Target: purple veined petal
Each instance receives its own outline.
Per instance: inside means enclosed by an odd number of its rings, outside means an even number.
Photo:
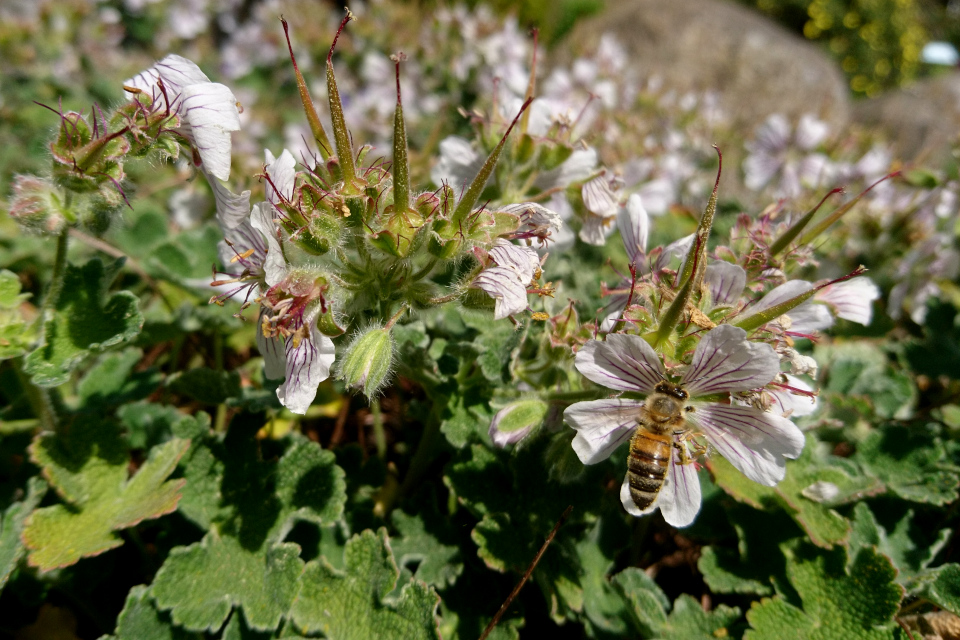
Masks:
[[[817,188],[832,182],[835,176],[836,172],[835,166],[827,155],[820,153],[810,153],[801,160],[797,169],[797,174],[800,184],[809,188]]]
[[[610,185],[610,180],[604,175],[600,175],[582,185],[581,193],[584,205],[590,213],[603,218],[615,216],[619,209],[618,195],[613,190]]]
[[[757,128],[755,140],[747,145],[750,152],[759,151],[770,153],[780,152],[787,147],[790,138],[791,128],[786,116],[780,114],[773,114],[762,124]]]
[[[810,150],[818,146],[827,139],[830,133],[830,128],[827,123],[818,119],[814,116],[810,114],[804,114],[800,119],[798,123],[795,135],[795,139],[797,146],[804,150]]]
[[[238,194],[234,193],[217,178],[206,169],[204,164],[198,168],[207,180],[214,194],[218,220],[222,229],[226,230],[235,228],[248,219],[251,212],[250,201],[250,191],[246,190]]]
[[[812,395],[808,396],[793,393],[787,389],[779,387],[771,387],[764,390],[771,398],[770,411],[785,417],[801,417],[814,413],[818,407],[818,398]],[[784,374],[788,386],[802,391],[813,392],[813,387],[802,379],[788,374]]]
[[[638,264],[646,251],[649,229],[649,217],[644,207],[641,197],[637,193],[629,196],[625,207],[621,208],[618,214],[617,222],[630,264]]]
[[[681,464],[680,453],[676,448],[672,448],[672,460],[656,503],[657,503],[666,522],[672,526],[679,528],[688,526],[693,523],[701,507],[701,488],[696,465],[691,460],[686,464]]]
[[[587,342],[576,354],[575,365],[579,372],[593,382],[608,388],[624,391],[637,391],[643,393],[651,393],[657,384],[663,380],[664,368],[661,359],[647,342],[639,336],[627,334],[608,335],[605,342],[594,340]]]
[[[533,230],[541,230],[546,234],[554,233],[560,230],[562,226],[562,220],[560,214],[540,204],[531,202],[526,202],[499,207],[499,211],[516,215],[519,219],[518,233]]]
[[[485,269],[474,279],[473,286],[478,287],[492,297],[495,301],[494,319],[498,320],[524,311],[527,307],[527,283],[521,281],[519,275],[515,269],[508,267],[493,266]]]
[[[670,204],[676,200],[676,188],[670,180],[664,177],[660,177],[644,184],[639,188],[638,193],[641,197],[645,208],[650,215],[657,216],[665,214],[669,209]]]
[[[595,246],[601,246],[605,245],[607,235],[611,232],[613,228],[611,224],[613,218],[596,216],[597,215],[587,214],[583,222],[579,235],[580,239],[587,244]]]
[[[699,429],[713,447],[750,480],[768,486],[774,486],[785,477],[785,458],[795,459],[802,452],[805,442],[802,432],[789,419],[753,407],[694,402],[694,411],[687,413],[687,419]]]
[[[594,464],[608,458],[617,447],[629,440],[637,427],[636,419],[643,402],[634,400],[615,398],[581,402],[570,405],[564,412],[564,420],[577,431],[572,446],[583,464]]]
[[[431,172],[431,180],[435,185],[448,184],[457,190],[472,181],[483,165],[484,159],[473,147],[470,142],[463,138],[455,136],[449,136],[440,142],[439,148],[440,154],[439,160]]]
[[[271,287],[279,283],[286,277],[288,270],[288,265],[282,251],[277,235],[277,228],[272,217],[272,205],[264,202],[254,206],[251,212],[250,221],[251,227],[261,233],[266,245],[266,251],[263,263],[263,270],[266,283]]]
[[[208,77],[203,73],[197,65],[188,59],[175,54],[169,54],[153,67],[162,79],[167,88],[168,94],[172,96],[179,93],[188,86],[210,82]]]
[[[621,502],[625,510],[632,516],[638,517],[650,514],[660,506],[660,496],[650,505],[644,510],[640,509],[633,500],[630,491],[629,478],[629,474],[625,475],[620,491],[620,496]]]
[[[524,287],[532,280],[539,263],[539,257],[533,247],[516,245],[501,238],[489,252],[489,255],[499,267],[504,267],[514,270]]]
[[[736,305],[744,290],[746,282],[746,272],[738,265],[723,261],[714,261],[706,267],[704,275],[704,282],[707,286],[714,307],[732,307]]]
[[[760,151],[761,152],[752,153],[743,161],[744,177],[744,184],[750,189],[754,191],[759,191],[770,182],[780,169],[783,164],[783,160],[779,157]]]
[[[865,326],[870,324],[872,318],[873,302],[880,297],[880,289],[867,277],[858,277],[846,281],[829,285],[816,293],[814,299],[825,303],[833,308],[838,317],[858,323]]]
[[[264,375],[271,380],[279,380],[284,378],[286,371],[286,358],[283,341],[277,337],[267,338],[263,335],[262,328],[263,316],[268,313],[266,310],[261,310],[258,322],[258,326],[256,336],[257,347],[264,359]]]
[[[726,392],[744,391],[763,387],[774,379],[780,371],[779,358],[769,344],[746,341],[746,331],[731,325],[720,325],[707,333],[700,341],[695,351],[690,365],[684,373],[681,383],[692,396]]]
[[[266,173],[270,177],[270,181],[265,184],[266,201],[275,206],[281,199],[277,197],[277,190],[284,200],[289,201],[293,199],[296,171],[296,161],[294,156],[285,148],[280,157],[276,159],[269,150],[265,150]]]
[[[826,305],[820,304],[809,300],[789,311],[786,315],[790,318],[789,330],[794,333],[809,334],[829,328],[834,324],[835,320]]]
[[[294,341],[288,338],[284,343],[285,357],[285,381],[277,390],[277,395],[281,403],[291,412],[304,415],[315,398],[319,383],[329,377],[331,367],[335,359],[334,345],[331,339],[317,331],[315,318],[309,321],[310,337],[300,341],[299,345],[294,346]]]
[[[557,168],[540,174],[534,184],[543,191],[558,187],[565,187],[572,183],[584,180],[594,173],[598,164],[598,156],[596,150],[592,148],[574,150],[568,158]]]
[[[245,269],[255,272],[262,269],[267,257],[268,246],[261,233],[251,225],[249,220],[244,220],[237,227],[224,229],[225,240],[218,244],[218,255],[224,272],[239,274]],[[252,249],[253,253],[245,258],[241,257]]]
[[[227,180],[230,174],[231,160],[231,132],[241,129],[236,97],[226,85],[215,83],[203,83],[184,87],[181,93],[182,101],[179,111],[187,126],[180,131],[193,142],[207,171],[221,180]]]
[[[695,238],[695,234],[691,234],[665,246],[652,270],[659,271],[669,266],[673,259],[678,258],[682,260],[689,252],[691,246]]]
[[[809,282],[801,280],[791,280],[780,285],[769,291],[766,295],[753,305],[747,308],[741,318],[744,319],[802,294],[812,289],[814,285]]]
[[[151,96],[155,103],[159,97],[162,99],[162,94],[159,89],[157,81],[159,80],[160,74],[154,66],[130,78],[126,79],[122,85],[136,88]],[[128,92],[128,100],[135,100],[136,94]],[[168,93],[171,99],[176,95]]]

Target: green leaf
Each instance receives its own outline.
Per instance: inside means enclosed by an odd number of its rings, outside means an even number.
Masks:
[[[430,585],[441,589],[454,583],[463,571],[463,562],[455,532],[449,519],[443,517],[437,510],[435,503],[432,500],[428,507],[420,510],[418,514],[410,515],[399,510],[393,511],[391,519],[400,536],[392,539],[391,545],[400,567],[419,562],[413,577]]]
[[[869,408],[880,418],[906,418],[910,416],[917,397],[915,385],[909,376],[891,366],[889,357],[880,347],[864,342],[850,342],[817,347],[814,354],[817,361],[825,363],[826,375],[822,390],[824,397],[832,403],[847,404],[851,397],[865,399]],[[855,420],[869,416],[853,416]]]
[[[939,428],[934,424],[923,426],[918,425],[904,426],[897,424],[886,424],[872,431],[858,447],[854,460],[860,464],[866,472],[880,479],[893,493],[906,500],[941,506],[957,500],[960,486],[960,470],[952,463],[944,445],[937,435]]]
[[[175,548],[157,574],[151,589],[159,608],[170,611],[175,623],[195,631],[220,629],[233,608],[241,608],[249,628],[260,631],[274,631],[290,607],[303,566],[298,545],[282,541],[296,522],[329,523],[340,519],[346,497],[343,471],[334,464],[334,454],[305,439],[296,440],[278,462],[261,462],[252,426],[232,428],[223,441],[211,437],[208,443],[193,448],[184,463],[187,487],[183,514],[209,530],[201,542],[185,547]]]
[[[493,415],[489,403],[489,397],[481,397],[476,387],[458,395],[451,400],[446,409],[441,426],[441,431],[451,445],[457,448],[462,448],[473,442],[480,441],[489,442],[489,428]]]
[[[666,596],[654,580],[641,570],[631,567],[624,570],[612,578],[612,582],[619,590],[629,605],[639,632],[645,637],[658,637],[667,626],[667,611],[670,605]]]
[[[207,415],[200,412],[197,418],[181,413],[176,407],[145,402],[123,404],[117,411],[117,415],[126,430],[126,442],[131,449],[146,449],[166,441],[175,436],[190,439],[203,434],[201,430],[199,433],[182,425],[189,423],[190,427]]]
[[[335,570],[323,557],[307,564],[291,613],[295,625],[304,633],[320,632],[332,640],[366,640],[372,638],[392,640],[440,639],[435,612],[440,599],[433,590],[415,579],[404,585],[395,604],[383,600],[395,587],[399,573],[392,556],[385,529],[380,529],[377,534],[367,530],[349,540],[344,551],[344,571]]]
[[[787,571],[790,581],[800,598],[800,607],[790,603],[781,595],[755,603],[747,613],[747,619],[752,628],[744,635],[744,640],[879,640],[899,637],[893,617],[897,613],[903,592],[902,588],[894,582],[896,571],[888,559],[870,547],[859,550],[848,571],[845,552],[841,547],[831,551],[819,550],[808,543],[802,541],[781,546],[788,560]]]
[[[34,476],[29,479],[28,483],[27,494],[24,499],[9,506],[3,514],[0,520],[0,591],[5,586],[11,574],[16,568],[25,550],[21,537],[26,518],[32,513],[46,493],[47,485],[41,478]]]
[[[57,386],[67,381],[71,372],[87,356],[130,341],[140,333],[144,320],[138,308],[138,298],[130,292],[122,291],[107,295],[107,290],[123,264],[123,258],[105,267],[99,258],[94,258],[81,267],[67,266],[62,290],[52,317],[44,325],[43,344],[26,356],[25,368],[37,385],[48,387]]]
[[[103,354],[79,382],[77,389],[81,407],[87,410],[106,405],[115,405],[145,398],[157,388],[161,380],[161,374],[155,370],[135,372],[134,367],[142,360],[143,354],[140,349],[131,348],[120,352]]]
[[[42,468],[44,475],[66,503],[37,509],[28,520],[22,537],[30,553],[28,563],[45,571],[70,565],[85,557],[96,555],[123,543],[116,532],[145,520],[158,517],[174,510],[181,496],[184,480],[167,480],[190,443],[186,440],[174,439],[151,450],[148,458],[133,476],[129,477],[129,457],[119,433],[113,425],[93,417],[77,417],[66,437],[44,434],[37,436],[30,448],[32,460]]]
[[[804,492],[815,483],[822,482],[830,483],[844,492],[852,484],[858,487],[862,484],[850,476],[840,467],[827,466],[814,460],[817,441],[810,435],[801,457],[794,461],[788,461],[786,477],[776,487],[766,487],[750,481],[721,456],[714,456],[708,460],[708,464],[717,484],[737,500],[762,510],[768,510],[778,506],[784,509],[807,533],[813,543],[826,548],[845,541],[850,529],[849,522],[832,509],[805,496]]]
[[[20,313],[20,306],[31,295],[20,293],[21,289],[20,281],[16,274],[7,270],[0,270],[0,360],[16,357],[26,352],[34,339],[33,332]]]
[[[679,596],[668,616],[669,601],[657,584],[640,569],[629,568],[614,576],[613,581],[631,607],[634,621],[643,637],[653,637],[665,640],[712,640],[728,636],[727,627],[741,617],[740,608],[720,605],[710,612],[704,611],[698,602],[687,594]]]
[[[232,371],[219,371],[203,367],[198,367],[168,378],[167,388],[174,393],[187,396],[204,404],[214,405],[223,403],[232,398],[239,398],[242,394],[241,390],[239,373]]]
[[[925,577],[924,588],[917,594],[942,608],[960,616],[960,565],[951,563],[933,570]]]
[[[628,632],[629,616],[627,602],[608,578],[609,573],[613,567],[613,558],[604,553],[601,537],[605,528],[611,528],[606,519],[601,518],[575,546],[580,566],[579,579],[573,581],[582,593],[576,594],[583,600],[583,612],[590,625],[599,631],[621,637]]]
[[[174,626],[170,621],[169,616],[158,611],[151,598],[147,586],[140,585],[132,588],[128,594],[124,608],[117,619],[116,640],[187,640],[191,637],[182,630]]]
[[[902,584],[908,583],[928,566],[939,551],[944,547],[951,535],[951,529],[941,529],[933,540],[926,539],[930,536],[919,529],[913,520],[913,511],[908,511],[897,523],[892,533],[888,533],[877,521],[872,512],[866,503],[859,503],[854,507],[852,523],[853,527],[849,543],[849,554],[854,557],[860,549],[872,546],[890,559],[898,571],[897,581]]]

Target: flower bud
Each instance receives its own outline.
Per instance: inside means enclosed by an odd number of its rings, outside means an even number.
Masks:
[[[59,200],[54,185],[47,180],[31,175],[16,175],[13,187],[14,195],[9,204],[9,214],[22,226],[34,232],[55,235],[59,234],[64,226],[70,222],[59,205]]]
[[[362,331],[348,348],[346,354],[341,361],[340,377],[348,387],[361,388],[368,398],[373,397],[390,376],[395,345],[390,329],[375,327]]]
[[[539,399],[527,399],[513,402],[502,409],[494,416],[489,429],[489,434],[494,444],[501,447],[518,442],[528,435],[541,424],[549,408],[548,404]]]

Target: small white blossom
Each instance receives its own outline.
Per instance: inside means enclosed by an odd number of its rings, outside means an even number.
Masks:
[[[501,239],[494,248],[490,250],[489,256],[496,265],[485,268],[475,279],[472,285],[484,291],[495,300],[494,318],[498,320],[524,311],[527,307],[527,288],[539,267],[539,261],[536,251],[530,247],[516,245]]]

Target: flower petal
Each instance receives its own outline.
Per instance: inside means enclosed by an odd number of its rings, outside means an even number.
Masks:
[[[692,396],[724,392],[744,391],[765,386],[774,379],[780,370],[778,357],[769,344],[746,341],[746,331],[730,325],[721,325],[709,331],[702,339],[695,350],[690,366],[684,374],[681,383]]]
[[[695,411],[687,412],[687,419],[701,431],[711,445],[749,479],[766,486],[773,486],[785,477],[785,458],[795,458],[799,456],[805,443],[803,434],[790,420],[752,407],[709,403],[693,403]]]
[[[705,268],[704,281],[708,288],[714,307],[732,307],[738,302],[744,290],[746,282],[746,272],[740,266],[724,261],[716,261],[711,263]]]
[[[265,239],[266,245],[266,255],[263,265],[264,276],[268,286],[274,286],[285,278],[288,270],[288,266],[283,254],[277,235],[277,228],[272,216],[272,205],[264,202],[254,206],[250,216],[251,226],[260,232]]]
[[[644,207],[640,195],[632,194],[628,199],[626,205],[619,212],[617,222],[626,251],[631,264],[637,264],[645,252],[648,239],[649,227],[649,217]]]
[[[594,340],[589,341],[576,353],[575,364],[579,372],[592,381],[607,388],[625,391],[638,391],[642,393],[651,393],[657,384],[663,380],[664,367],[659,357],[650,345],[642,337],[626,334],[608,335],[605,342]]]
[[[795,333],[804,334],[810,334],[831,327],[835,321],[828,308],[824,305],[809,300],[784,314],[790,319],[789,330]]]
[[[868,277],[858,277],[846,281],[829,285],[817,292],[813,298],[832,307],[838,317],[865,325],[869,325],[872,318],[873,302],[880,297],[880,289]]]
[[[785,417],[797,417],[809,415],[815,412],[818,406],[818,398],[813,395],[805,395],[792,393],[789,389],[778,387],[772,387],[764,390],[771,398],[771,411]],[[783,374],[788,386],[802,391],[813,392],[813,387],[800,378],[787,374]]]
[[[701,507],[701,488],[696,464],[690,462],[681,465],[679,451],[673,447],[673,457],[657,502],[665,521],[672,526],[680,528],[688,526],[694,521]]]
[[[526,283],[521,281],[516,270],[510,267],[493,266],[485,269],[474,279],[473,285],[484,291],[495,300],[494,319],[498,320],[525,311],[528,305]]]
[[[571,405],[564,412],[564,420],[577,431],[572,444],[574,450],[584,464],[593,464],[608,458],[614,449],[628,440],[637,428],[637,414],[643,403],[640,401],[615,398],[581,402]]]
[[[489,255],[498,266],[509,268],[516,272],[524,287],[531,281],[536,270],[539,265],[539,258],[534,248],[527,246],[520,246],[504,240],[499,240],[495,246],[489,251]]]
[[[267,256],[267,245],[261,233],[252,226],[248,220],[244,220],[237,227],[224,229],[225,240],[218,244],[218,256],[225,273],[239,274],[245,269],[255,272],[261,270]],[[253,253],[246,257],[243,256],[252,249]]]
[[[206,178],[214,194],[218,221],[223,229],[234,229],[249,217],[251,211],[250,202],[250,191],[246,190],[238,194],[234,193],[216,177],[205,169],[205,165],[200,165],[199,170]]]
[[[314,319],[310,324],[310,337],[303,339],[295,348],[292,339],[288,338],[285,343],[285,381],[277,390],[277,395],[281,403],[291,412],[303,415],[314,400],[319,384],[329,377],[330,369],[335,359],[334,345],[332,340],[318,331]]]
[[[258,322],[256,337],[257,347],[264,359],[264,374],[267,379],[274,380],[284,379],[286,359],[282,340],[277,337],[267,338],[263,335],[262,328],[262,321],[263,315],[268,312],[262,310]]]
[[[574,182],[578,182],[586,179],[594,172],[598,163],[598,156],[596,150],[592,148],[574,150],[568,158],[558,167],[552,170],[543,172],[537,177],[535,184],[538,188],[544,191],[557,187],[565,187]]]
[[[606,218],[594,215],[588,213],[585,217],[578,237],[585,243],[595,246],[601,246],[605,245],[606,237],[612,230],[610,222],[613,218]]]
[[[748,309],[748,313],[744,314],[743,318],[745,318],[775,306],[809,291],[814,285],[809,282],[801,280],[790,280],[776,287],[768,293],[754,305]]]
[[[610,185],[610,180],[602,174],[582,185],[581,191],[583,202],[587,210],[597,216],[604,217],[611,217],[616,215],[619,209],[618,197]]]
[[[231,132],[241,129],[236,97],[226,85],[215,83],[202,83],[184,87],[182,91],[182,102],[179,110],[185,122],[180,131],[193,142],[197,149],[206,170],[221,180],[227,180],[230,174],[231,160]]]
[[[285,148],[280,157],[276,159],[269,150],[265,150],[266,172],[270,179],[265,185],[266,200],[275,206],[280,200],[277,196],[278,191],[283,200],[292,201],[295,184],[296,168],[296,161],[293,155]]]
[[[485,159],[475,150],[469,141],[461,137],[449,136],[440,142],[439,148],[440,152],[440,159],[431,171],[431,180],[435,185],[448,184],[457,189],[473,180],[482,166]]]

